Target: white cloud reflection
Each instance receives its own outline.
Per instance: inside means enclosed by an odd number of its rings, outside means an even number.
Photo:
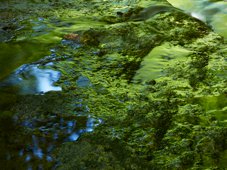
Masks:
[[[54,83],[59,80],[60,76],[61,76],[59,71],[57,71],[50,69],[42,69],[37,67],[40,65],[23,65],[17,69],[9,78],[6,82],[8,84],[6,85],[17,86],[19,89],[21,94],[42,94],[51,91],[62,91],[62,88],[59,86],[55,86]]]
[[[57,81],[60,77],[60,73],[57,71],[56,71],[49,69],[40,69],[36,67],[33,67],[31,73],[36,79],[36,91],[39,93],[45,93],[49,91],[61,91],[62,89],[62,88],[58,86],[54,86],[53,83]]]

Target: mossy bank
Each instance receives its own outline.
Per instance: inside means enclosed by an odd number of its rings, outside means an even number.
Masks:
[[[37,119],[48,122],[54,120],[51,116],[64,117],[64,119],[78,119],[82,126],[84,120],[76,116],[83,114],[102,120],[100,124],[96,126],[93,132],[82,134],[77,141],[58,144],[53,153],[57,164],[56,169],[68,170],[95,169],[99,170],[122,169],[148,169],[160,170],[191,169],[195,170],[204,169],[222,169],[227,167],[226,118],[227,111],[226,65],[227,46],[222,37],[212,31],[209,26],[173,7],[165,1],[158,2],[154,1],[121,1],[117,2],[105,1],[80,1],[78,9],[81,13],[73,14],[81,18],[86,17],[90,20],[102,23],[100,25],[81,27],[69,31],[61,35],[63,41],[54,47],[54,55],[34,62],[41,67],[50,68],[61,72],[60,80],[55,84],[62,87],[63,92],[50,92],[43,95],[29,95],[19,96],[15,105],[8,109],[16,114],[18,121]],[[32,129],[32,133],[49,138],[37,130]],[[92,8],[90,17],[81,11]],[[54,64],[47,66],[50,61]]]

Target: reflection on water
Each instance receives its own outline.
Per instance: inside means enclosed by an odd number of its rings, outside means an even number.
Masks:
[[[68,95],[60,92],[63,89],[55,84],[59,79],[61,75],[59,71],[51,69],[51,62],[45,65],[37,64],[43,62],[39,60],[50,53],[49,58],[54,60],[58,55],[55,49],[48,50],[56,44],[60,43],[62,35],[73,31],[82,30],[95,26],[104,25],[98,21],[89,21],[85,19],[77,19],[69,17],[65,18],[60,18],[57,12],[54,16],[38,15],[36,11],[33,13],[32,9],[37,10],[37,8],[44,9],[53,9],[48,3],[33,1],[21,1],[13,0],[0,4],[0,8],[5,10],[0,12],[0,18],[2,19],[0,25],[0,118],[0,170],[22,169],[26,169],[30,170],[35,169],[55,169],[56,162],[52,153],[56,147],[65,142],[72,142],[78,140],[82,134],[92,132],[96,126],[102,123],[101,120],[91,117],[88,107],[83,104],[80,100],[74,105],[70,102],[70,109],[73,107],[79,108],[77,113],[65,111],[68,107],[63,106],[59,109],[54,109],[59,105],[64,105],[62,101],[68,99]],[[81,75],[76,82],[78,87],[84,87],[91,86],[89,79]],[[61,40],[62,46],[69,46],[74,50],[78,49],[81,45],[71,40]],[[37,60],[36,64],[24,64],[33,62]],[[66,99],[58,99],[57,97],[61,98],[63,95]]]
[[[61,75],[59,71],[51,70],[53,63],[51,62],[44,65],[38,64],[25,64],[17,69],[5,80],[0,83],[0,94],[5,94],[11,98],[11,96],[15,96],[15,103],[19,100],[27,100],[22,102],[22,106],[27,108],[22,108],[22,112],[15,114],[4,110],[10,109],[6,105],[13,105],[12,99],[0,101],[0,105],[5,106],[0,108],[0,147],[1,151],[0,156],[0,167],[4,169],[24,169],[31,170],[36,169],[40,170],[49,169],[55,169],[58,165],[53,155],[53,150],[61,144],[65,142],[72,142],[77,141],[82,134],[92,132],[96,126],[103,122],[99,119],[96,119],[90,116],[90,114],[88,106],[84,104],[82,99],[80,99],[73,105],[79,112],[72,113],[72,115],[66,115],[62,113],[55,113],[53,107],[56,107],[56,105],[63,104],[62,100],[57,101],[60,93],[56,92],[44,94],[47,92],[52,91],[62,91],[61,87],[54,85],[55,82],[58,81]],[[91,85],[90,81],[86,77],[80,76],[76,82],[79,87],[86,87]],[[51,49],[51,57],[56,58],[56,49]],[[34,105],[40,108],[33,112]],[[71,47],[72,43],[67,44]]]
[[[51,69],[54,63],[50,62],[44,65],[36,63],[42,63],[43,59],[34,64],[24,64],[17,69],[7,78],[0,82],[0,151],[0,169],[26,169],[31,170],[36,169],[40,170],[49,169],[55,169],[59,162],[56,162],[52,153],[54,149],[64,142],[72,142],[77,141],[82,134],[92,132],[96,126],[103,122],[90,116],[89,108],[82,103],[83,99],[76,101],[72,101],[78,103],[69,107],[76,107],[79,112],[70,112],[70,115],[62,113],[67,106],[59,106],[62,109],[54,109],[59,105],[64,105],[62,97],[60,92],[62,88],[54,84],[59,80],[61,75],[59,71]],[[81,75],[76,82],[78,87],[86,87],[91,85],[89,79]],[[62,40],[63,45],[72,47],[75,50],[81,46],[68,40]],[[58,55],[56,51],[58,49],[50,49],[51,54],[48,58],[54,61]],[[14,109],[21,113],[14,113],[8,112],[14,104],[20,109]],[[56,91],[51,93],[45,93],[50,91]]]
[[[29,63],[40,59],[42,57],[48,53],[48,44],[41,44],[33,42],[28,42],[23,41],[19,42],[5,43],[0,43],[0,80],[6,77],[14,70],[18,67],[25,63]],[[0,36],[1,38],[1,34]]]
[[[136,82],[148,82],[154,79],[156,79],[165,75],[165,74],[162,70],[169,65],[185,60],[185,56],[186,57],[193,52],[188,50],[187,50],[179,46],[174,46],[168,43],[165,43],[152,49],[144,58],[141,64],[140,68],[136,73],[133,79],[135,83]]]
[[[84,133],[88,132],[92,132],[96,126],[102,123],[101,120],[93,118],[90,116],[82,116],[76,115],[72,120],[72,117],[63,117],[57,114],[47,115],[49,116],[40,119],[34,118],[30,120],[26,120],[20,123],[19,122],[18,118],[11,113],[5,113],[0,114],[0,147],[1,151],[0,156],[0,164],[1,168],[6,169],[41,169],[54,169],[57,165],[52,154],[53,149],[58,146],[64,142],[75,141]]]
[[[18,87],[21,94],[38,94],[45,93],[49,91],[60,91],[63,89],[62,88],[58,86],[54,86],[54,84],[60,77],[60,72],[49,69],[42,69],[38,68],[38,65],[23,65],[17,69],[3,84],[2,82],[2,86],[16,86]]]
[[[227,123],[227,96],[225,93],[224,95],[212,96],[207,96],[199,97],[195,98],[193,102],[197,104],[198,104],[202,105],[206,112],[213,115],[215,118],[221,122],[223,121],[223,122]]]
[[[190,14],[194,17],[207,23],[212,26],[215,31],[221,35],[226,39],[227,39],[227,28],[226,30],[227,25],[226,21],[227,15],[227,1],[221,1],[197,0],[187,0],[183,1],[179,0],[168,0],[172,5],[185,11]]]
[[[86,123],[85,124],[81,124],[81,122],[77,122],[77,120],[65,120],[62,118],[59,119],[59,121],[54,121],[52,120],[44,125],[43,126],[39,125],[32,125],[30,124],[35,131],[38,126],[38,131],[42,134],[40,135],[32,135],[31,143],[29,147],[26,149],[23,148],[19,153],[20,157],[24,157],[25,162],[30,162],[33,160],[42,160],[47,162],[51,162],[54,160],[51,154],[52,151],[58,143],[61,143],[65,141],[76,141],[80,136],[82,134],[86,132],[90,132],[93,131],[94,127],[98,125],[102,121],[89,117],[82,117]]]

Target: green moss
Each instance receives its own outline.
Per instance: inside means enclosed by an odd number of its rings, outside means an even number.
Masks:
[[[215,34],[208,34],[209,30],[202,23],[186,17],[181,18],[167,13],[166,14],[158,15],[146,22],[114,24],[95,32],[103,32],[105,36],[98,37],[99,45],[94,45],[99,51],[106,51],[100,55],[87,55],[80,64],[80,68],[74,66],[78,72],[83,72],[93,85],[82,92],[89,95],[86,101],[90,110],[94,115],[103,119],[104,124],[96,128],[93,134],[83,136],[78,143],[67,145],[76,147],[84,153],[82,157],[83,167],[91,166],[90,159],[97,158],[89,155],[89,151],[83,151],[83,142],[88,140],[91,144],[91,148],[95,149],[101,147],[99,159],[104,160],[102,164],[97,161],[91,164],[96,168],[102,165],[108,170],[110,164],[110,160],[114,160],[112,167],[122,169],[162,169],[181,169],[214,168],[220,166],[222,161],[221,156],[224,148],[226,129],[211,115],[206,110],[203,104],[194,102],[200,94],[203,96],[209,94],[208,88],[213,85],[208,82],[217,81],[216,74],[212,73],[213,68],[210,64],[211,59],[217,61],[213,57],[218,49],[215,46],[215,40],[217,44],[222,43],[221,38]],[[174,61],[168,65],[158,67],[159,72],[165,72],[165,75],[159,75],[160,78],[152,77],[155,74],[154,69],[148,69],[146,75],[140,70],[147,66],[154,64],[154,52],[157,47],[152,50],[153,46],[160,45],[156,43],[152,45],[146,42],[146,37],[151,40],[156,39],[154,35],[161,33],[170,38],[169,33],[173,33],[170,43],[176,45],[172,47],[174,58],[181,57],[183,59]],[[146,33],[153,29],[153,25],[157,22],[160,24],[165,24],[160,31],[150,35]],[[59,168],[69,167],[74,168],[79,164],[70,159],[62,164]],[[135,78],[136,80],[138,75],[144,77],[143,82],[137,81],[137,84],[130,83],[130,79]],[[198,24],[198,27],[194,26],[193,35],[189,34],[187,29],[191,28],[192,23]],[[61,146],[59,153],[66,153],[68,146]],[[171,23],[177,20],[179,20],[179,27],[172,27]],[[174,32],[177,29],[183,29],[179,35],[175,36]],[[159,58],[162,57],[163,49],[156,53]],[[60,161],[64,159],[64,154],[57,154]],[[142,60],[145,66],[137,71]],[[205,41],[209,39],[206,45],[198,43],[201,41]],[[150,58],[151,62],[147,63],[147,53]],[[139,41],[138,37],[145,39],[145,41]],[[165,63],[169,59],[162,59]],[[87,63],[91,63],[88,70]],[[167,28],[172,28],[168,33]],[[56,67],[61,66],[61,61]],[[111,40],[115,39],[116,44]],[[159,21],[164,18],[164,22]],[[88,46],[93,46],[91,42]],[[167,55],[171,55],[168,50]],[[164,43],[160,48],[166,45]],[[221,64],[222,60],[218,60]],[[120,157],[119,153],[123,153]],[[72,157],[68,155],[66,158]],[[159,41],[166,41],[166,39]]]
[[[226,137],[227,130],[223,120],[215,113],[209,113],[213,111],[221,111],[224,116],[226,109],[226,103],[220,102],[226,98],[226,81],[225,72],[226,64],[225,59],[226,55],[225,51],[218,49],[226,47],[221,37],[214,33],[203,23],[179,11],[171,11],[152,15],[144,21],[136,21],[119,18],[115,14],[117,7],[122,7],[122,2],[116,2],[115,6],[108,1],[99,2],[93,1],[87,1],[78,5],[80,12],[86,9],[91,9],[91,15],[107,23],[94,22],[89,29],[87,23],[81,27],[72,27],[81,39],[77,41],[70,41],[71,45],[63,44],[57,45],[57,56],[36,61],[42,66],[51,61],[55,64],[49,67],[60,71],[62,75],[57,84],[63,88],[63,92],[50,92],[42,96],[21,96],[20,101],[11,110],[17,114],[21,121],[34,118],[47,122],[54,121],[51,116],[62,117],[68,119],[78,119],[76,114],[89,114],[103,120],[102,124],[95,128],[94,132],[82,135],[76,143],[66,143],[58,147],[55,152],[56,159],[60,161],[58,169],[169,169],[196,169],[215,168],[224,166],[226,151]],[[127,1],[132,8],[126,12],[128,18],[137,13],[140,7],[136,7]],[[82,117],[78,126],[83,127],[85,121]],[[103,11],[107,7],[104,18],[99,18]],[[85,84],[80,84],[81,79],[86,80]],[[72,48],[76,44],[80,44],[78,48]],[[81,103],[81,107],[76,105]]]

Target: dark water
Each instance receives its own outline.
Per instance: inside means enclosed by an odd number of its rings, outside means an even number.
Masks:
[[[58,164],[55,159],[52,153],[56,147],[65,142],[74,142],[84,133],[88,133],[93,131],[94,127],[101,123],[101,121],[90,116],[88,109],[82,102],[82,100],[78,99],[74,107],[78,107],[81,113],[75,112],[69,116],[62,113],[51,112],[47,113],[35,113],[29,117],[25,117],[30,114],[25,112],[32,112],[29,105],[33,102],[38,107],[48,108],[48,105],[59,105],[58,101],[54,100],[61,94],[62,88],[54,83],[59,80],[62,74],[59,71],[52,69],[53,63],[49,62],[44,64],[38,60],[45,58],[53,58],[57,55],[54,47],[62,42],[65,45],[72,45],[66,40],[61,41],[60,35],[67,32],[72,29],[75,30],[75,26],[72,28],[74,20],[53,17],[45,18],[34,13],[33,15],[25,10],[32,7],[36,10],[40,7],[50,8],[50,4],[40,3],[29,1],[22,2],[16,1],[1,1],[0,4],[1,21],[0,26],[0,170],[27,169],[55,169]],[[22,113],[14,113],[13,107],[20,107],[20,103],[24,102],[29,104],[21,106]],[[84,85],[84,81],[82,77],[77,81],[82,88]],[[88,23],[81,21],[80,27]],[[49,92],[53,94],[46,94]]]
[[[65,142],[71,142],[75,141],[79,138],[81,134],[85,133],[92,132],[94,127],[98,125],[100,122],[93,118],[86,116],[80,116],[78,115],[73,117],[65,118],[53,114],[48,116],[43,119],[35,119],[26,120],[22,122],[18,121],[18,118],[9,112],[3,111],[0,117],[0,161],[1,169],[7,169],[5,170],[16,169],[54,169],[59,164],[53,159],[52,152],[55,147]]]
[[[101,120],[90,117],[89,108],[83,103],[83,99],[74,99],[74,108],[76,107],[79,112],[73,112],[69,115],[53,111],[55,106],[63,105],[65,104],[60,101],[65,99],[61,96],[62,87],[53,84],[60,79],[61,75],[59,71],[51,69],[55,64],[52,62],[48,62],[43,64],[42,61],[28,64],[23,64],[13,71],[0,82],[0,164],[1,169],[55,169],[58,165],[52,153],[56,147],[65,142],[74,142],[84,133],[88,133],[93,131],[94,127],[101,123]],[[46,50],[36,54],[36,50],[32,51],[32,49],[38,45],[30,43],[26,49],[26,44],[23,49],[16,51],[21,54],[21,58],[30,56],[29,54],[35,53],[37,56],[37,60],[40,58],[50,58],[54,60],[57,55],[54,48],[48,50],[49,56],[42,55]],[[79,77],[76,83],[82,88],[87,86],[89,82],[83,77]],[[75,49],[70,42],[66,40],[62,40],[62,44],[71,46]],[[40,113],[32,110],[39,106],[41,108]],[[20,107],[16,109],[19,113],[14,113],[12,108],[16,107]],[[5,49],[7,54],[8,44]],[[60,96],[61,100],[57,101]],[[9,53],[14,54],[10,50]],[[10,59],[5,62],[10,62]],[[19,58],[18,61],[22,62]],[[30,114],[26,112],[31,112]]]
[[[22,42],[2,43],[0,43],[0,80],[8,76],[14,70],[19,67],[25,63],[30,63],[39,59],[45,55],[49,54],[47,44],[40,44],[39,42],[35,42],[23,41]]]

